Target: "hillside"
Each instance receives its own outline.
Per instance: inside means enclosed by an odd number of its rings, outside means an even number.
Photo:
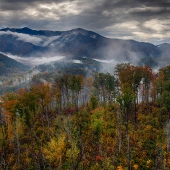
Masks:
[[[10,75],[14,73],[20,73],[18,72],[28,71],[29,67],[22,64],[4,55],[0,53],[0,76],[5,75]]]

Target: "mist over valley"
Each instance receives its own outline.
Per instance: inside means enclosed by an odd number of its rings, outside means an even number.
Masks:
[[[0,59],[1,77],[1,86],[5,87],[6,91],[15,87],[28,87],[33,78],[38,74],[43,74],[47,72],[52,75],[69,74],[82,74],[85,76],[93,76],[95,72],[100,72],[114,74],[114,70],[117,64],[125,63],[129,63],[140,66],[147,65],[156,70],[169,64],[170,62],[169,56],[170,52],[170,44],[167,43],[156,45],[146,42],[139,42],[132,40],[127,40],[107,38],[94,32],[82,29],[82,28],[73,29],[68,31],[66,31],[33,30],[29,28],[26,27],[22,28],[5,28],[0,30],[0,53],[2,57]],[[42,78],[39,79],[43,82],[47,81]],[[6,62],[3,61],[5,57]]]

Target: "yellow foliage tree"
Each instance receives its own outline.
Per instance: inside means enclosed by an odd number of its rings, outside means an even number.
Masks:
[[[62,169],[62,163],[63,157],[65,154],[66,149],[65,136],[63,135],[61,135],[57,140],[53,138],[51,140],[44,148],[43,151],[45,155],[45,157],[49,162],[51,166],[51,167],[55,168],[57,167],[58,169]]]

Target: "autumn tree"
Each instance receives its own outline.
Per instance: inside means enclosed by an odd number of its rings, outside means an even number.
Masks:
[[[144,87],[143,91],[144,101],[148,104],[149,103],[149,99],[150,95],[149,97],[151,84],[153,77],[152,68],[149,67],[149,66],[145,66],[141,69],[143,69],[142,73],[143,71],[143,87]]]
[[[97,97],[99,102],[103,103],[107,104],[106,103],[114,101],[116,96],[117,91],[116,84],[116,80],[114,76],[113,76],[109,73],[103,74],[105,73],[95,73],[93,84],[94,90],[93,89],[93,94]]]
[[[80,93],[83,88],[83,83],[84,85],[83,81],[83,77],[82,75],[74,76],[76,75],[71,75],[70,80],[70,87],[72,95],[72,104],[75,105],[78,109],[79,101],[80,101],[79,98]]]
[[[130,141],[129,136],[129,119],[130,111],[130,107],[135,97],[135,94],[134,93],[128,85],[127,86],[126,84],[122,90],[121,94],[117,97],[117,102],[119,103],[123,113],[124,113],[125,117],[126,134],[127,142],[127,154],[128,170],[132,169],[131,168],[130,159],[130,143],[129,139]]]

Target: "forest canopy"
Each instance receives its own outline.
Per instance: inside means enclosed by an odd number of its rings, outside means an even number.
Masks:
[[[136,66],[126,63],[116,65],[114,76],[109,73],[97,73],[92,77],[86,77],[79,75],[64,74],[55,78],[54,83],[35,83],[29,88],[22,88],[15,92],[9,92],[1,95],[0,106],[0,169],[45,169],[79,170],[84,169],[112,170],[135,169],[148,170],[161,169],[170,169],[170,66],[163,67],[156,73],[148,66]]]

